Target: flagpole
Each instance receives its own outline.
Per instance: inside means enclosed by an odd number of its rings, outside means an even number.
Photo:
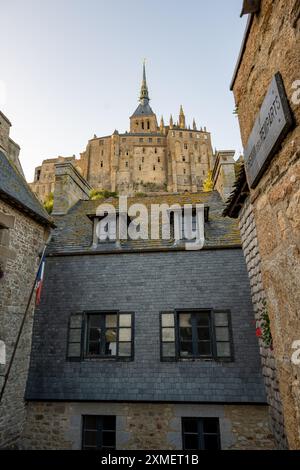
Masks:
[[[17,349],[22,333],[25,322],[29,309],[32,300],[33,292],[34,294],[37,279],[40,268],[43,261],[44,255],[51,238],[51,235],[49,235],[48,239],[43,249],[38,268],[32,288],[30,294],[27,304],[25,312],[19,329],[17,337],[11,357],[9,363],[7,370],[4,376],[4,380],[0,395],[0,403],[1,403],[4,393],[6,385],[7,384],[10,372],[16,353]]]

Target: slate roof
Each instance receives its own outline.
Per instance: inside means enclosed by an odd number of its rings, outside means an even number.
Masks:
[[[118,208],[118,198],[111,198],[104,200],[99,200],[79,201],[66,215],[53,217],[57,227],[53,234],[51,243],[48,249],[48,254],[83,252],[83,253],[100,252],[113,252],[165,250],[177,250],[184,249],[184,246],[174,246],[174,240],[121,240],[119,246],[113,242],[99,243],[96,248],[92,248],[93,228],[93,217],[95,216],[97,207],[103,202],[111,204]],[[170,206],[178,202],[180,205],[202,203],[209,208],[209,218],[205,225],[205,243],[204,248],[211,248],[240,246],[240,237],[238,227],[236,221],[227,217],[223,217],[222,212],[225,207],[218,193],[215,191],[211,192],[187,193],[179,194],[169,193],[157,195],[141,196],[137,196],[128,198],[128,207],[134,203],[143,203],[148,209],[148,214],[150,214],[150,205],[166,203]]]
[[[0,196],[2,199],[6,199],[16,207],[44,225],[54,226],[53,221],[46,211],[35,196],[31,191],[27,183],[14,166],[7,158],[4,153],[0,151]]]
[[[154,115],[154,113],[148,102],[144,102],[146,103],[140,103],[135,111],[131,117],[144,116],[150,115]]]

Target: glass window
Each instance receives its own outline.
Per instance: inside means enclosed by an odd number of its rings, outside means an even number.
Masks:
[[[82,450],[100,450],[109,449],[114,450],[116,447],[116,416],[106,416],[84,415],[83,418],[82,443]]]
[[[182,418],[182,426],[183,446],[183,450],[220,450],[221,448],[220,442],[219,419],[217,418],[212,418]]]
[[[189,312],[161,312],[161,356],[162,360],[185,360],[199,358],[203,358],[227,361],[233,361],[232,350],[231,332],[229,320],[229,312],[223,311],[200,310]]]
[[[112,313],[90,314],[87,317],[87,336],[86,357],[116,357],[121,356],[126,357],[132,357],[132,314]]]

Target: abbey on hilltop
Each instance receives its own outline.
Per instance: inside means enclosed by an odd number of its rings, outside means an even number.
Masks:
[[[230,192],[235,176],[234,171],[234,151],[225,151],[213,153],[210,134],[205,127],[198,129],[194,118],[192,128],[187,126],[184,112],[181,105],[178,123],[170,116],[169,125],[165,124],[162,116],[159,125],[155,114],[150,106],[150,101],[144,63],[142,83],[140,93],[140,103],[130,118],[130,131],[120,134],[116,129],[112,135],[101,137],[94,136],[88,143],[85,151],[80,155],[80,159],[73,157],[61,157],[44,160],[41,166],[36,167],[34,181],[30,186],[42,202],[48,194],[54,191],[55,169],[55,164],[70,161],[94,189],[105,190],[131,195],[140,192],[196,192],[203,189],[203,183],[212,171],[214,175],[214,181],[221,195],[228,196]],[[215,167],[223,164],[221,172]],[[215,182],[219,177],[219,185]]]

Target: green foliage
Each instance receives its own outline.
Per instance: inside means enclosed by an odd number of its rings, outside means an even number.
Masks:
[[[209,192],[213,190],[212,172],[210,171],[209,170],[207,178],[204,181],[203,185],[203,189],[205,192]]]
[[[237,104],[234,109],[233,113],[237,118],[238,116],[238,112],[239,112]]]
[[[118,193],[117,192],[113,192],[106,190],[102,190],[92,189],[89,196],[90,200],[95,200],[106,199],[112,197],[117,197],[118,195]]]
[[[143,192],[137,192],[135,196],[138,197],[144,197],[147,195]]]
[[[261,336],[264,346],[272,349],[273,339],[272,341],[272,336],[270,328],[270,319],[268,313],[267,307],[267,303],[265,299],[263,299],[261,303],[262,306],[258,309],[259,318],[261,331]]]
[[[46,197],[43,203],[44,207],[49,214],[51,214],[53,209],[54,200],[54,196],[53,191],[46,196]]]

